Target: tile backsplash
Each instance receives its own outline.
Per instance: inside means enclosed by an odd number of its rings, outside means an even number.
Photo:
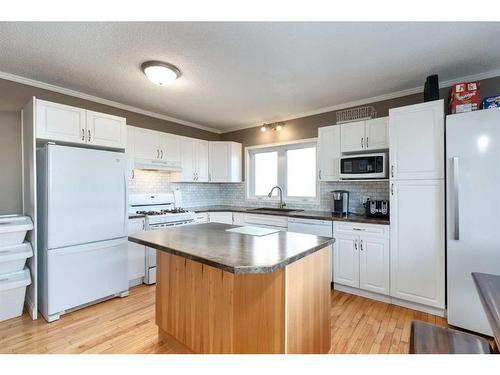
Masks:
[[[135,170],[135,176],[129,183],[129,193],[153,193],[170,192],[176,189],[180,189],[182,193],[183,207],[190,207],[210,205],[253,206],[257,207],[276,206],[274,202],[246,200],[245,195],[245,183],[180,183],[170,181],[170,174],[156,171]],[[287,206],[293,208],[299,208],[311,210],[330,210],[332,205],[332,190],[346,190],[350,192],[350,200],[349,204],[351,212],[360,213],[365,212],[360,200],[363,196],[375,199],[389,199],[389,183],[382,181],[362,182],[320,182],[320,201],[316,204],[304,204],[288,202]]]

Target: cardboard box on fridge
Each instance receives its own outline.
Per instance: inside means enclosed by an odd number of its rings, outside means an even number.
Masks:
[[[480,86],[479,82],[464,82],[453,85],[450,91],[450,111],[452,114],[459,113],[474,111],[480,109]]]

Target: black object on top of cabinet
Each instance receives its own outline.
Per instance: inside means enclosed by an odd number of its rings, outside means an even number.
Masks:
[[[424,87],[424,102],[432,101],[440,99],[439,98],[439,86],[438,75],[434,74],[427,77]]]

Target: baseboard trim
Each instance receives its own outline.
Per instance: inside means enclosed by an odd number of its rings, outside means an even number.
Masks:
[[[442,309],[424,305],[417,303],[396,298],[368,291],[363,290],[356,288],[335,283],[334,284],[334,289],[343,292],[379,301],[419,311],[446,318],[446,309]]]
[[[375,300],[387,303],[391,303],[391,297],[372,292],[363,290],[356,288],[339,284],[334,283],[334,289],[343,292]]]

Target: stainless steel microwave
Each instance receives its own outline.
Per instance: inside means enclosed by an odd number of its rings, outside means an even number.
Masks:
[[[374,153],[372,154],[367,154],[345,155],[340,158],[340,179],[383,179],[388,178],[388,153]]]

